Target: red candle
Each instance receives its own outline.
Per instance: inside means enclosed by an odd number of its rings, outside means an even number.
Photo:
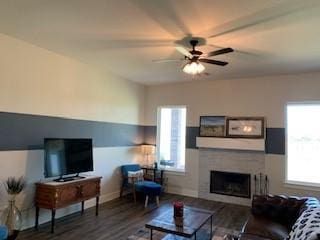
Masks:
[[[174,216],[175,218],[178,217],[182,218],[183,216],[184,203],[180,201],[177,201],[173,203],[174,209]]]

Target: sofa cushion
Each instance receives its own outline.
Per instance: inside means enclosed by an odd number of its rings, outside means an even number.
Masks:
[[[300,210],[304,203],[306,202],[307,198],[290,197],[282,196],[283,195],[275,196],[270,195],[266,196],[255,196],[252,202],[252,214],[256,216],[262,216],[266,218],[272,219],[272,220],[285,225],[285,226],[290,229],[300,215]]]
[[[301,240],[299,239],[308,240],[313,240],[320,239],[320,207],[318,206],[311,206],[302,213],[294,225],[290,233],[290,240]]]
[[[269,239],[278,240],[282,240],[288,237],[290,230],[285,226],[284,225],[274,221],[271,219],[252,215],[247,222],[245,226],[243,231],[245,234],[256,235],[260,237]]]

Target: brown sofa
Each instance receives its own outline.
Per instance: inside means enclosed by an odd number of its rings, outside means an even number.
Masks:
[[[294,224],[298,218],[307,208],[311,206],[315,206],[319,207],[320,205],[319,201],[314,198],[304,198],[280,196],[275,196],[270,195],[266,196],[254,196],[252,203],[251,215],[243,228],[241,233],[239,237],[240,240],[250,240],[248,239],[257,240],[269,239],[276,240],[282,240],[287,238]]]

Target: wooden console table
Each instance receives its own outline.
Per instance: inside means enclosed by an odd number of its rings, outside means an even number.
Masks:
[[[39,210],[42,208],[51,210],[52,215],[51,218],[51,233],[54,233],[55,215],[56,209],[63,208],[76,203],[81,203],[81,215],[84,211],[84,201],[88,200],[92,198],[96,198],[96,217],[98,214],[99,205],[100,187],[101,177],[92,176],[88,176],[84,178],[67,182],[55,182],[55,181],[40,183],[42,182],[36,183],[36,190],[35,201],[36,211],[35,228],[38,229]]]

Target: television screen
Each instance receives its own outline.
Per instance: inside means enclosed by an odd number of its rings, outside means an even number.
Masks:
[[[45,177],[52,177],[78,173],[84,172],[93,171],[93,162],[92,143],[92,139],[45,139],[44,142],[45,168]]]

